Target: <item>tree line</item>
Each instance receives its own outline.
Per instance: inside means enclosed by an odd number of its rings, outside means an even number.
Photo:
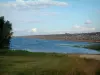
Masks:
[[[12,31],[12,23],[9,23],[11,22],[7,20],[7,22],[4,18],[4,16],[1,16],[0,19],[0,49],[9,49],[10,44],[10,40],[13,32]]]

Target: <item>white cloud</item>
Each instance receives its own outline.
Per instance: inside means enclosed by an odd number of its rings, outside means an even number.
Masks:
[[[14,35],[41,35],[52,34],[59,34],[72,33],[86,33],[84,32],[88,33],[86,32],[92,32],[96,31],[96,28],[92,27],[88,27],[79,25],[74,25],[70,30],[66,29],[67,30],[55,30],[47,31],[49,30],[38,29],[38,30],[37,32],[37,28],[27,29],[22,29],[24,30],[20,29],[22,30],[16,29],[15,28],[16,32],[14,32]],[[20,33],[21,34],[19,34],[19,33]]]
[[[91,24],[93,22],[90,20],[86,20],[85,24]]]
[[[24,2],[24,0],[16,0],[16,2]]]
[[[47,1],[45,2],[50,1],[52,0],[50,0],[36,0],[39,1],[45,1],[43,2]]]
[[[20,29],[14,28],[13,31],[16,32],[37,32],[37,28],[27,29]]]
[[[96,28],[88,26],[87,24],[87,26],[83,25],[75,25],[72,27],[72,31],[75,32],[81,33],[82,32],[91,32],[96,30]]]
[[[59,12],[41,12],[40,15],[50,16],[54,16],[60,14]]]
[[[41,23],[41,21],[39,20],[13,20],[19,23],[23,23],[26,24],[26,23],[30,24],[33,23],[31,24],[36,23]]]
[[[32,28],[32,32],[37,32],[37,28]]]
[[[26,29],[18,29],[14,28],[13,31],[14,32],[26,32],[28,30]]]
[[[56,1],[52,0],[26,0],[28,1],[22,0],[18,0],[11,2],[12,1],[5,3],[0,3],[0,7],[1,6],[5,7],[10,8],[8,7],[16,9],[22,9],[20,10],[25,9],[38,9],[45,8],[51,6],[66,6],[69,4],[65,2]]]
[[[17,36],[28,35],[33,35],[38,33],[37,30],[37,28],[27,29],[21,29],[15,28],[13,29],[14,35],[15,36],[19,35]]]
[[[76,24],[75,26],[72,27],[79,29],[77,28],[80,28],[80,26]]]

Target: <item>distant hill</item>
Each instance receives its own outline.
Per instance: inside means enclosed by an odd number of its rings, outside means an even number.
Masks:
[[[95,42],[100,42],[100,32],[92,32],[90,33],[76,33],[72,34],[68,33],[62,34],[57,34],[43,35],[33,35],[25,36],[21,36],[19,37],[30,38],[36,38],[43,39],[56,40],[69,40],[78,41],[82,41]]]

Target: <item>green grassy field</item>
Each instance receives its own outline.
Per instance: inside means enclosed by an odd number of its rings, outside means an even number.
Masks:
[[[33,52],[32,54],[32,52],[17,50],[19,51],[16,51],[12,50],[14,51],[8,50],[10,51],[4,52],[2,51],[1,55],[0,56],[0,75],[100,75],[100,61],[94,60],[92,59],[80,58],[77,56],[73,56],[73,55],[71,56],[67,54],[61,54],[53,53]]]

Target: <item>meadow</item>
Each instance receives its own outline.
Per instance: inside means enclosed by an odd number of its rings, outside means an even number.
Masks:
[[[31,52],[19,50],[1,50],[0,55],[0,75],[100,75],[100,61],[98,60],[91,59],[81,58],[77,55],[71,54],[73,55],[67,54],[56,53],[52,53],[36,52]]]

